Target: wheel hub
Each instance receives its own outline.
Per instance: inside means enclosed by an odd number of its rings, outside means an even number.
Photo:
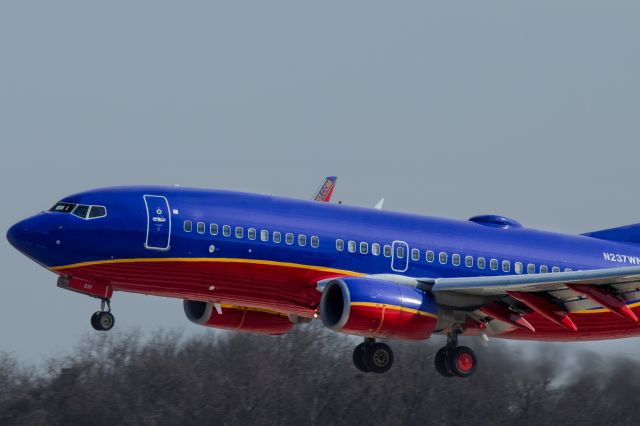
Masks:
[[[103,329],[109,329],[113,324],[112,318],[111,315],[107,314],[104,314],[100,316],[100,324]]]
[[[458,357],[456,361],[458,368],[463,371],[470,371],[473,367],[474,362],[472,356],[467,353],[463,353],[458,356]]]
[[[384,367],[388,364],[389,360],[389,356],[386,351],[382,350],[378,350],[374,353],[373,358],[373,360],[376,366],[379,367]]]

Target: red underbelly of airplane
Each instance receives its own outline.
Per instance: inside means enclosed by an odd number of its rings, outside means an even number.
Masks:
[[[99,262],[57,269],[57,273],[112,286],[114,290],[193,300],[214,301],[249,307],[259,308],[311,317],[319,303],[321,294],[316,289],[316,285],[319,280],[346,275],[340,271],[332,271],[325,268],[315,268],[270,262],[233,260],[227,261],[216,259],[216,261],[196,261],[186,260],[164,261],[144,261],[140,260],[109,262]]]
[[[316,290],[316,285],[319,280],[346,275],[343,271],[269,262],[214,259],[216,261],[178,260],[146,261],[142,260],[101,262],[58,268],[57,273],[111,286],[116,291],[122,291],[192,300],[214,301],[311,317],[319,305],[321,293]],[[577,332],[566,330],[534,312],[524,316],[536,329],[535,333],[520,329],[516,329],[494,336],[509,339],[563,341],[608,339],[640,336],[640,325],[624,319],[609,312],[599,311],[572,313],[571,317],[578,328]],[[640,306],[632,306],[632,310],[640,316]],[[470,329],[464,334],[473,335],[477,330]]]

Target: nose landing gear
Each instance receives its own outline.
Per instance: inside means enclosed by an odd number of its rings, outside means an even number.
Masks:
[[[372,372],[381,374],[387,372],[393,364],[394,358],[392,349],[387,345],[383,343],[377,342],[372,338],[365,338],[364,342],[356,346],[353,352],[353,361],[356,368],[362,372],[367,373]]]
[[[475,372],[477,365],[477,359],[474,352],[471,348],[464,346],[458,346],[458,336],[463,330],[459,327],[454,327],[448,335],[447,344],[437,352],[434,360],[436,369],[438,373],[445,377],[453,377],[455,376],[465,378],[470,376]]]
[[[94,313],[91,317],[90,321],[92,326],[95,330],[102,331],[107,331],[113,328],[115,321],[113,314],[111,314],[110,299],[104,297],[101,301],[101,310]],[[105,305],[108,308],[105,311]]]

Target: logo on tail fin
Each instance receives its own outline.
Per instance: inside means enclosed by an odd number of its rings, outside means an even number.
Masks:
[[[324,181],[315,194],[312,199],[315,201],[324,202],[329,202],[336,185],[337,180],[337,176],[328,176]]]

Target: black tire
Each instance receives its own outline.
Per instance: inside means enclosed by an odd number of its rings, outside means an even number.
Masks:
[[[434,360],[435,367],[437,372],[444,377],[452,377],[455,375],[451,369],[449,359],[449,349],[446,347],[442,347],[436,354]]]
[[[473,350],[470,348],[463,346],[459,346],[452,350],[449,355],[449,363],[451,367],[451,370],[456,376],[464,378],[471,376],[475,372],[477,365],[477,359]]]
[[[113,315],[109,312],[100,312],[97,317],[96,321],[99,330],[103,331],[107,331],[113,328],[115,323],[115,319]]]
[[[91,317],[90,321],[92,326],[94,330],[100,330],[98,323],[97,318],[100,313],[101,312],[94,312]]]
[[[363,342],[354,348],[353,355],[353,362],[356,368],[360,371],[364,373],[372,372],[368,366],[365,361],[366,350],[366,346]]]
[[[394,359],[393,352],[389,346],[383,343],[374,343],[366,347],[366,353],[364,358],[365,362],[372,372],[380,374],[388,371],[392,367]]]

